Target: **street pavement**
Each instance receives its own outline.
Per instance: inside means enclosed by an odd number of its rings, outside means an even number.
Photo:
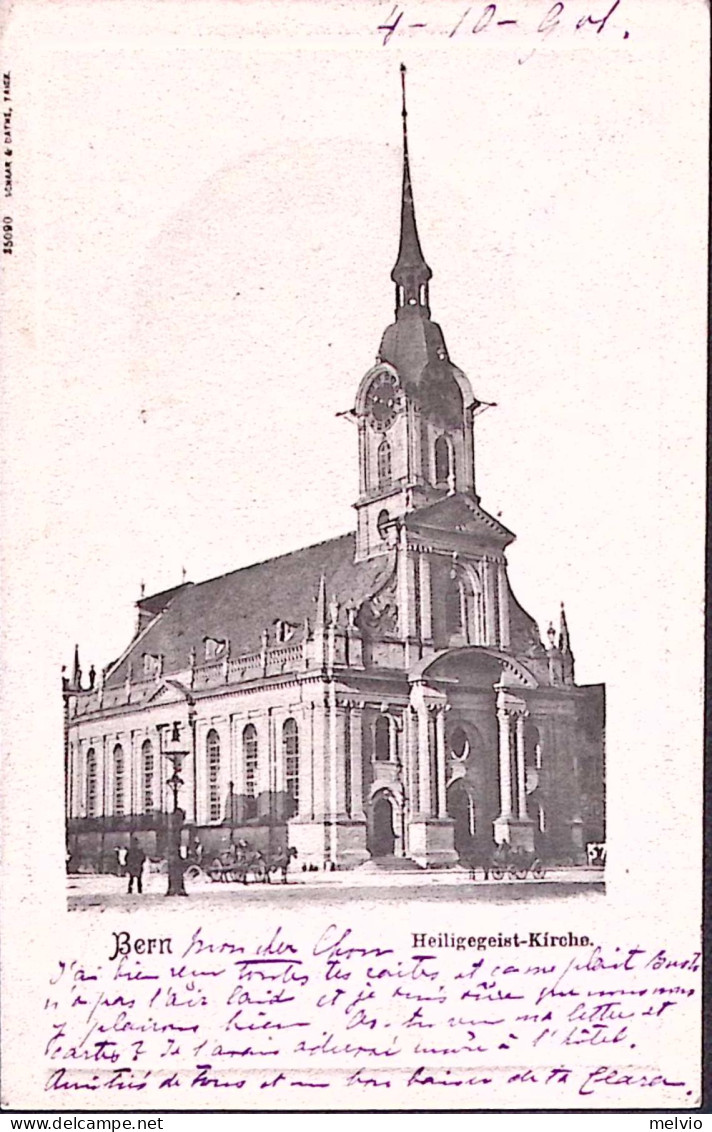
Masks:
[[[76,874],[67,877],[68,909],[110,908],[131,909],[168,903],[178,906],[194,903],[200,906],[245,902],[274,907],[286,907],[304,903],[346,903],[354,901],[384,902],[409,900],[508,903],[515,901],[541,901],[577,895],[587,897],[604,893],[603,873],[599,868],[553,868],[541,879],[495,881],[479,878],[473,881],[465,869],[401,871],[290,872],[287,885],[275,880],[270,883],[211,882],[206,878],[185,882],[187,897],[166,897],[167,878],[165,873],[145,871],[142,895],[127,893],[128,878],[110,875]]]

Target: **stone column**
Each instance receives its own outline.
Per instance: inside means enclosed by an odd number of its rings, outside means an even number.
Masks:
[[[205,755],[205,742],[207,731],[203,720],[196,720],[195,729],[195,781],[193,785],[193,792],[195,799],[195,822],[199,825],[206,824],[203,801],[204,795],[203,788],[204,776],[203,771]],[[164,812],[163,793],[167,773],[166,768],[167,762],[162,753],[163,740],[161,735],[165,733],[162,728],[156,730],[156,759],[158,774],[157,807]]]
[[[436,737],[437,779],[437,809],[438,817],[447,818],[446,789],[446,757],[445,734],[445,714],[443,708],[438,708],[435,717]]]
[[[428,708],[424,702],[418,705],[418,755],[419,813],[424,816],[432,816],[432,787],[430,769],[430,724]]]
[[[484,643],[489,646],[496,646],[497,640],[497,627],[495,623],[495,596],[494,592],[495,578],[493,568],[493,564],[489,559],[485,559],[483,563],[484,615]]]
[[[499,731],[499,763],[500,785],[500,818],[507,819],[512,818],[511,747],[511,717],[509,711],[504,707],[498,707],[497,712]]]
[[[319,699],[312,706],[312,803],[314,816],[318,819],[323,819],[327,809],[325,790],[326,786],[325,775],[325,763],[327,754],[328,728],[327,714],[324,699]]]
[[[426,641],[432,641],[433,634],[432,619],[432,599],[430,557],[422,551],[419,555],[419,584],[421,619],[421,638]]]
[[[406,710],[404,717],[404,741],[405,745],[404,766],[404,785],[406,793],[406,801],[407,817],[412,818],[420,809],[417,753],[418,743],[417,714],[410,705]]]
[[[332,726],[334,730],[334,736],[332,744],[332,755],[334,759],[333,774],[334,783],[333,816],[346,816],[345,776],[344,759],[347,747],[346,740],[346,729],[349,725],[348,711],[346,707],[335,704],[333,711]]]
[[[141,744],[138,740],[135,730],[131,729],[129,733],[129,749],[126,761],[125,804],[125,813],[129,815],[140,813],[138,805],[138,796],[142,781],[142,761]]]
[[[516,715],[515,743],[517,774],[517,783],[518,817],[520,821],[528,819],[526,796],[525,760],[524,743],[524,729],[526,714],[521,712]]]
[[[108,766],[109,762],[107,751],[108,738],[105,734],[102,739],[101,748],[96,747],[97,757],[97,796],[99,816],[105,816],[110,812],[108,808],[110,798]]]
[[[69,742],[69,760],[70,770],[67,817],[82,817],[80,780],[81,770],[81,753],[82,747],[81,742],[78,737],[76,742]]]
[[[244,770],[241,746],[241,735],[242,731],[240,718],[231,714],[229,722],[230,751],[229,755],[230,777],[233,783],[234,792],[236,796],[244,794]]]
[[[349,722],[350,730],[351,789],[351,817],[357,819],[364,819],[363,778],[363,717],[362,708],[358,705],[352,705]]]
[[[303,802],[300,806],[300,813],[313,819],[315,814],[314,789],[315,729],[314,721],[315,707],[313,702],[307,705],[306,726],[306,742],[302,757],[306,764],[302,773],[302,782],[306,788]]]

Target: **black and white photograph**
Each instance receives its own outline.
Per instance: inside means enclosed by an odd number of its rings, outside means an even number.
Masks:
[[[692,1109],[700,1103],[707,71],[703,6],[692,3],[565,3],[158,4],[17,5],[8,24],[5,111],[3,514],[5,915],[20,926],[6,949],[3,1104],[11,1108],[278,1109]],[[20,1003],[37,1022],[24,1060]],[[111,997],[117,978],[131,981],[132,999]]]
[[[135,635],[119,657],[100,672],[83,673],[79,645],[64,681],[68,867],[71,893],[85,894],[87,875],[113,873],[141,882],[141,866],[165,861],[173,891],[185,891],[179,871],[216,882],[312,880],[313,870],[340,887],[360,882],[367,871],[452,880],[466,869],[473,879],[544,879],[599,881],[605,852],[604,795],[604,687],[576,684],[574,655],[564,605],[544,634],[513,593],[507,575],[506,549],[516,536],[484,507],[476,475],[474,434],[478,415],[491,406],[477,398],[466,375],[450,358],[441,327],[431,318],[429,266],[420,245],[408,148],[405,67],[401,64],[402,180],[390,186],[398,253],[390,275],[396,310],[348,411],[354,486],[356,530],[196,584],[190,581],[138,598]]]

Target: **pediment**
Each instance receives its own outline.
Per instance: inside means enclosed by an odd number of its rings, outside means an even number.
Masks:
[[[409,529],[417,531],[436,531],[448,533],[464,534],[477,537],[479,541],[495,543],[499,546],[509,545],[516,536],[496,518],[487,513],[473,498],[461,494],[451,496],[410,513],[407,517],[406,524]]]
[[[181,693],[180,689],[166,682],[158,684],[154,692],[147,696],[144,702],[156,705],[185,702],[185,694]]]

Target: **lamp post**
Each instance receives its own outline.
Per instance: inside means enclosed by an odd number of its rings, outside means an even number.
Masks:
[[[178,803],[179,791],[184,782],[180,775],[184,759],[189,752],[181,747],[180,723],[174,722],[172,726],[171,738],[167,740],[162,752],[171,764],[172,774],[166,781],[172,793],[173,801],[173,809],[168,815],[168,881],[167,896],[186,896],[183,877],[184,865],[180,853],[181,832],[185,817],[185,811],[180,808]]]

